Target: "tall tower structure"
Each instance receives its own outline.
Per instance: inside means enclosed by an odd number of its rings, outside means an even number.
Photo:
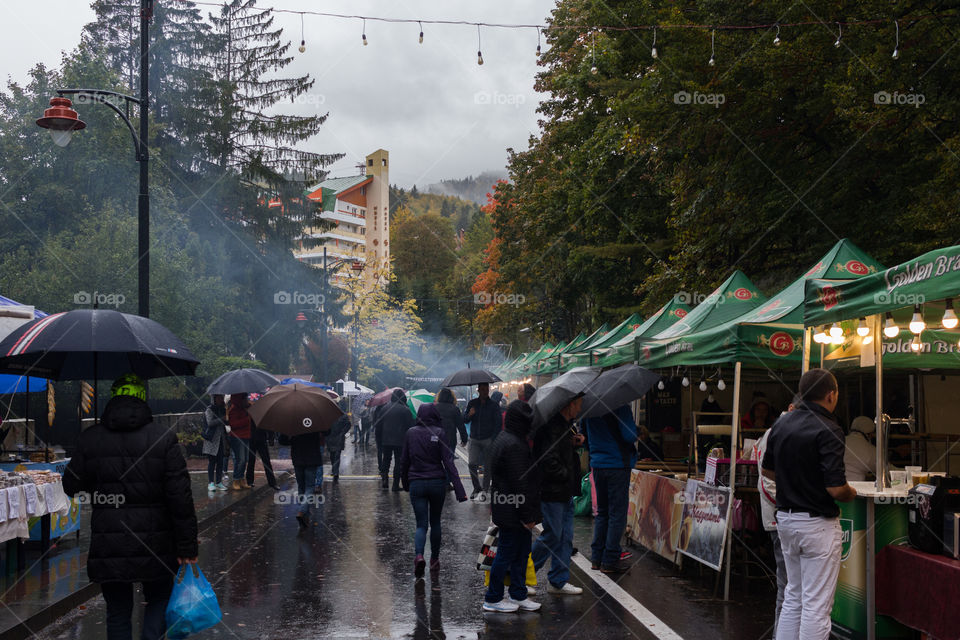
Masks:
[[[379,149],[366,156],[366,177],[373,180],[367,187],[367,196],[366,267],[364,271],[364,277],[368,286],[383,283],[390,271],[389,222],[389,154],[387,150]]]

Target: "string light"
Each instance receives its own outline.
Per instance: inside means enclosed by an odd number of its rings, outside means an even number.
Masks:
[[[477,63],[479,67],[483,65],[483,61],[481,49],[481,39],[480,26],[478,23],[477,27],[478,39],[478,59]]]
[[[859,336],[864,337],[866,336],[871,332],[866,322],[866,318],[860,318],[859,323],[857,328],[857,332]]]
[[[689,377],[685,374],[682,379],[681,383],[683,387],[689,387],[690,383]]]
[[[911,348],[913,352],[918,353],[922,350],[922,342],[921,338],[919,334],[916,334],[911,342]]]
[[[835,339],[843,336],[844,333],[842,328],[835,322],[830,328],[829,333],[830,337]]]
[[[300,15],[301,21],[301,41],[300,45],[298,49],[300,53],[304,53],[306,48],[305,46],[304,25],[304,15],[301,11]]]
[[[898,336],[900,332],[900,328],[894,321],[890,312],[886,312],[885,317],[885,325],[883,331],[885,336],[892,339]]]
[[[909,328],[912,333],[918,335],[926,328],[926,324],[923,318],[920,305],[915,305],[912,318],[909,324]]]
[[[780,46],[781,42],[779,35],[780,31],[780,26],[778,23],[776,26],[776,33],[775,37],[773,41],[774,46]]]
[[[658,383],[657,388],[660,390],[664,390],[665,388],[665,384],[663,379],[661,378]]]
[[[899,24],[897,20],[895,20],[896,36],[895,47],[892,54],[892,59],[897,60],[899,56],[898,50],[899,44]]]
[[[537,38],[536,57],[540,57],[541,53],[541,46],[540,42],[541,36],[541,31],[539,27],[537,27]]]
[[[719,378],[717,384],[717,388],[718,390],[723,391],[726,389],[726,385],[723,379],[722,374],[723,373],[719,373]]]
[[[842,30],[842,24],[838,22],[837,21],[838,31],[838,35],[836,40],[834,43],[834,47],[838,48],[841,46]]]
[[[651,51],[651,56],[654,60],[658,58],[658,52],[656,46],[657,30],[654,26],[653,33],[653,41]]]
[[[708,66],[715,66],[715,29],[711,33],[711,56],[708,62]]]
[[[827,339],[826,333],[823,327],[818,327],[815,331],[812,338],[815,343],[822,344],[826,343]]]
[[[365,24],[366,20],[364,18],[363,22],[362,33],[362,41],[364,46],[368,46],[368,41],[365,32]]]
[[[422,24],[419,20],[418,23],[420,27],[419,38],[419,44],[423,44],[424,34]]]
[[[947,298],[946,301],[946,307],[941,321],[942,325],[945,329],[953,329],[957,327],[960,322],[953,308],[953,304],[952,299]]]

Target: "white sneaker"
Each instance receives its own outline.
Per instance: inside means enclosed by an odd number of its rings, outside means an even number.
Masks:
[[[208,484],[208,491],[211,491],[209,492],[215,491],[216,487],[214,483],[212,483],[212,482]]]
[[[517,601],[512,599],[509,599],[510,602],[515,604],[520,610],[529,612],[536,611],[540,609],[542,605],[539,603],[532,600],[529,597],[521,601]]]
[[[481,493],[475,498],[475,502],[479,502],[481,503],[486,502],[488,498],[486,493]]]
[[[491,603],[484,601],[482,609],[487,612],[504,613],[510,613],[517,612],[520,608],[519,604],[508,598],[507,598],[495,603]]]
[[[552,594],[571,595],[578,595],[582,593],[583,589],[575,586],[569,583],[565,583],[561,588],[554,587],[552,584],[548,586],[548,592]]]

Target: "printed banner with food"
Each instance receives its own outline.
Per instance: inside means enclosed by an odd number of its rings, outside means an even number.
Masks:
[[[701,481],[689,479],[683,494],[682,524],[680,528],[678,543],[679,552],[700,562],[719,571],[725,542],[730,503],[730,488],[711,486]]]
[[[634,470],[632,472],[629,499],[627,532],[630,539],[671,561],[675,561],[678,542],[683,504],[684,482],[650,473]]]

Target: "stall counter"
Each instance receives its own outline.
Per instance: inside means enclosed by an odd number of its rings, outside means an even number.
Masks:
[[[51,513],[49,539],[57,539],[69,533],[79,532],[81,523],[80,516],[82,507],[78,499],[74,498],[70,502],[69,512],[62,514],[55,512]],[[0,471],[54,471],[62,476],[70,459],[70,458],[51,462],[0,462]],[[42,521],[41,517],[32,517],[28,520],[29,534],[29,539],[33,541],[43,541]]]

